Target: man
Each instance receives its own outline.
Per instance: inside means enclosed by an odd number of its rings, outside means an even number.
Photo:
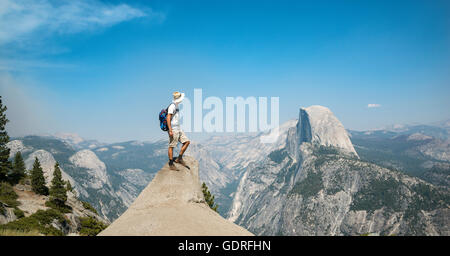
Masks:
[[[180,141],[182,144],[182,146],[178,156],[175,161],[175,162],[180,164],[186,167],[186,163],[183,160],[183,155],[190,143],[189,139],[181,129],[180,126],[180,117],[178,105],[181,103],[184,98],[184,93],[174,92],[173,95],[173,100],[168,109],[167,124],[168,128],[169,142],[168,152],[169,162],[169,168],[172,170],[177,170],[174,164],[173,155],[173,148],[177,146]]]

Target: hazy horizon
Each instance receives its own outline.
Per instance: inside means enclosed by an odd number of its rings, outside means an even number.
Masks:
[[[167,136],[166,132],[161,132],[160,136],[144,140],[130,138],[128,139],[118,141],[110,140],[104,141],[97,138],[85,137],[81,136],[75,132],[69,132],[59,131],[55,133],[47,133],[25,134],[14,136],[9,135],[12,138],[19,138],[29,136],[49,136],[56,137],[64,135],[79,137],[85,141],[93,140],[97,141],[101,143],[111,144],[122,143],[131,141],[148,142],[167,141]],[[412,126],[420,125],[433,126],[439,126],[438,124],[446,123],[450,122],[450,118],[429,123],[420,123],[398,124],[390,124],[383,127],[378,127],[370,129],[365,130],[361,130],[349,129],[344,126],[348,131],[357,131],[361,132],[383,130],[401,129],[405,127]],[[251,135],[253,134],[248,132],[240,133],[229,133],[225,132],[221,133],[208,133],[190,132],[187,133],[193,142],[202,142],[206,141],[209,137],[216,136],[244,136]]]

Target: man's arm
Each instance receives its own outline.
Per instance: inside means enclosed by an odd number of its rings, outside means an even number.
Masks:
[[[171,124],[172,114],[168,114],[167,117],[167,124],[169,131],[168,129],[169,136],[173,136],[173,134]]]

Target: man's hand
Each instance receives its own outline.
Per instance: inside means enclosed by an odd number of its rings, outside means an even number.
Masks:
[[[174,136],[173,135],[173,131],[172,130],[168,130],[170,131],[168,132],[170,137]]]

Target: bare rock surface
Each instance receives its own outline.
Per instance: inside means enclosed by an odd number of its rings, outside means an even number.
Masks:
[[[201,235],[214,236],[233,236],[238,235],[249,236],[253,234],[241,227],[225,219],[209,208],[204,199],[199,180],[198,163],[194,158],[186,156],[184,159],[189,168],[176,164],[178,171],[170,170],[167,164],[159,171],[151,182],[140,194],[126,212],[110,225],[110,226],[98,235],[103,236],[113,236],[117,235],[138,236],[197,236]]]

